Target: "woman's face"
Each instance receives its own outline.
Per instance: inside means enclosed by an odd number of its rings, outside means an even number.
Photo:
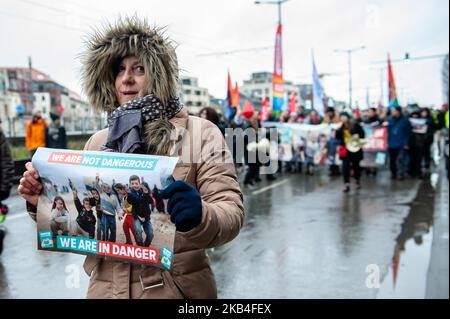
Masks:
[[[428,118],[428,112],[424,110],[424,111],[421,112],[421,117],[424,118]]]
[[[61,200],[57,200],[56,203],[56,209],[60,211],[63,210],[64,206],[64,204]]]
[[[207,112],[205,111],[203,111],[200,113],[200,117],[204,119],[207,119]]]
[[[120,105],[122,105],[131,100],[141,97],[145,96],[144,89],[146,77],[145,72],[143,65],[139,61],[137,57],[133,56],[128,56],[123,59],[120,63],[118,68],[118,72],[115,79],[115,85],[116,95]]]
[[[91,191],[92,195],[93,195],[94,199],[98,201],[100,198],[100,197],[97,191]]]

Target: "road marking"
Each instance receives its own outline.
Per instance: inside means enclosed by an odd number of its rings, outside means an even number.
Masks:
[[[288,182],[288,180],[285,180],[278,182],[271,185],[252,192],[252,195],[257,195],[264,192],[272,189]]]

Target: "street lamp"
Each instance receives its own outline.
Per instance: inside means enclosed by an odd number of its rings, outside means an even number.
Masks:
[[[352,53],[363,50],[367,47],[365,46],[362,46],[354,48],[341,50],[337,49],[334,50],[335,53],[346,53],[348,56],[348,64],[349,82],[349,106],[351,110],[352,108]]]
[[[409,53],[405,53],[404,63],[405,65],[409,65],[411,62],[410,54]]]
[[[278,7],[278,21],[280,25],[282,23],[281,6],[286,2],[290,0],[280,0],[268,1],[264,1],[256,0],[255,3],[255,4],[259,5],[260,4],[276,4]]]

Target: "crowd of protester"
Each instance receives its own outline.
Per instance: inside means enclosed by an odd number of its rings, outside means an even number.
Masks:
[[[365,136],[363,127],[368,126],[375,128],[387,127],[388,137],[387,141],[388,147],[386,151],[392,179],[401,181],[407,178],[423,178],[429,175],[434,164],[433,157],[433,150],[436,145],[440,157],[443,153],[443,148],[448,138],[448,105],[444,104],[439,111],[416,105],[411,105],[403,108],[399,106],[388,108],[371,108],[364,110],[337,110],[330,106],[322,116],[315,110],[307,110],[303,107],[299,107],[298,112],[293,113],[285,112],[271,112],[268,117],[267,122],[308,124],[308,125],[333,124],[337,127],[333,135],[327,138],[327,146],[328,158],[334,158],[335,154],[341,159],[340,165],[336,165],[333,161],[329,161],[329,176],[335,176],[342,175],[344,182],[343,192],[350,192],[350,177],[354,178],[356,182],[356,189],[361,188],[361,175],[365,172],[367,176],[376,176],[378,172],[378,167],[369,167],[361,168],[360,164],[364,156],[363,151],[349,152],[346,145],[350,138],[356,136],[363,140]],[[240,160],[236,139],[234,135],[230,147],[233,153],[238,173],[245,171],[244,185],[252,187],[261,181],[260,167],[265,166],[259,161],[258,155],[261,151],[269,153],[270,136],[261,129],[265,123],[261,123],[259,112],[243,116],[240,110],[235,110],[228,119],[212,108],[203,108],[198,115],[209,120],[217,125],[225,136],[225,128],[249,130],[256,132],[250,136],[258,141],[250,140],[248,135],[244,136],[243,164]],[[314,164],[312,160],[314,156],[314,149],[309,147],[305,142],[300,151],[301,156],[296,156],[290,161],[279,160],[277,174],[267,174],[267,180],[274,180],[284,172],[302,173],[304,166],[306,175],[314,175]],[[413,124],[415,119],[421,119],[420,123],[426,123],[418,130]],[[248,157],[257,159],[249,162]]]

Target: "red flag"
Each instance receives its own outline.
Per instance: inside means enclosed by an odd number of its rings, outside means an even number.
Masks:
[[[242,111],[242,117],[249,119],[252,118],[255,112],[253,105],[247,100],[246,101],[244,107]]]
[[[393,283],[394,289],[395,289],[396,284],[398,276],[398,272],[399,268],[401,251],[397,244],[394,251],[393,263],[392,264]]]
[[[240,95],[237,81],[235,84],[235,87],[233,91],[233,102],[232,106],[237,108],[237,110],[240,110]]]
[[[297,111],[297,107],[296,98],[297,94],[296,92],[292,92],[289,102],[289,113],[296,113]]]
[[[231,77],[229,71],[228,73],[227,90],[227,95],[228,107],[231,107],[233,104],[233,91],[231,81]]]
[[[263,101],[262,107],[259,114],[259,120],[262,122],[266,121],[269,117],[268,102],[268,97],[266,96]]]

